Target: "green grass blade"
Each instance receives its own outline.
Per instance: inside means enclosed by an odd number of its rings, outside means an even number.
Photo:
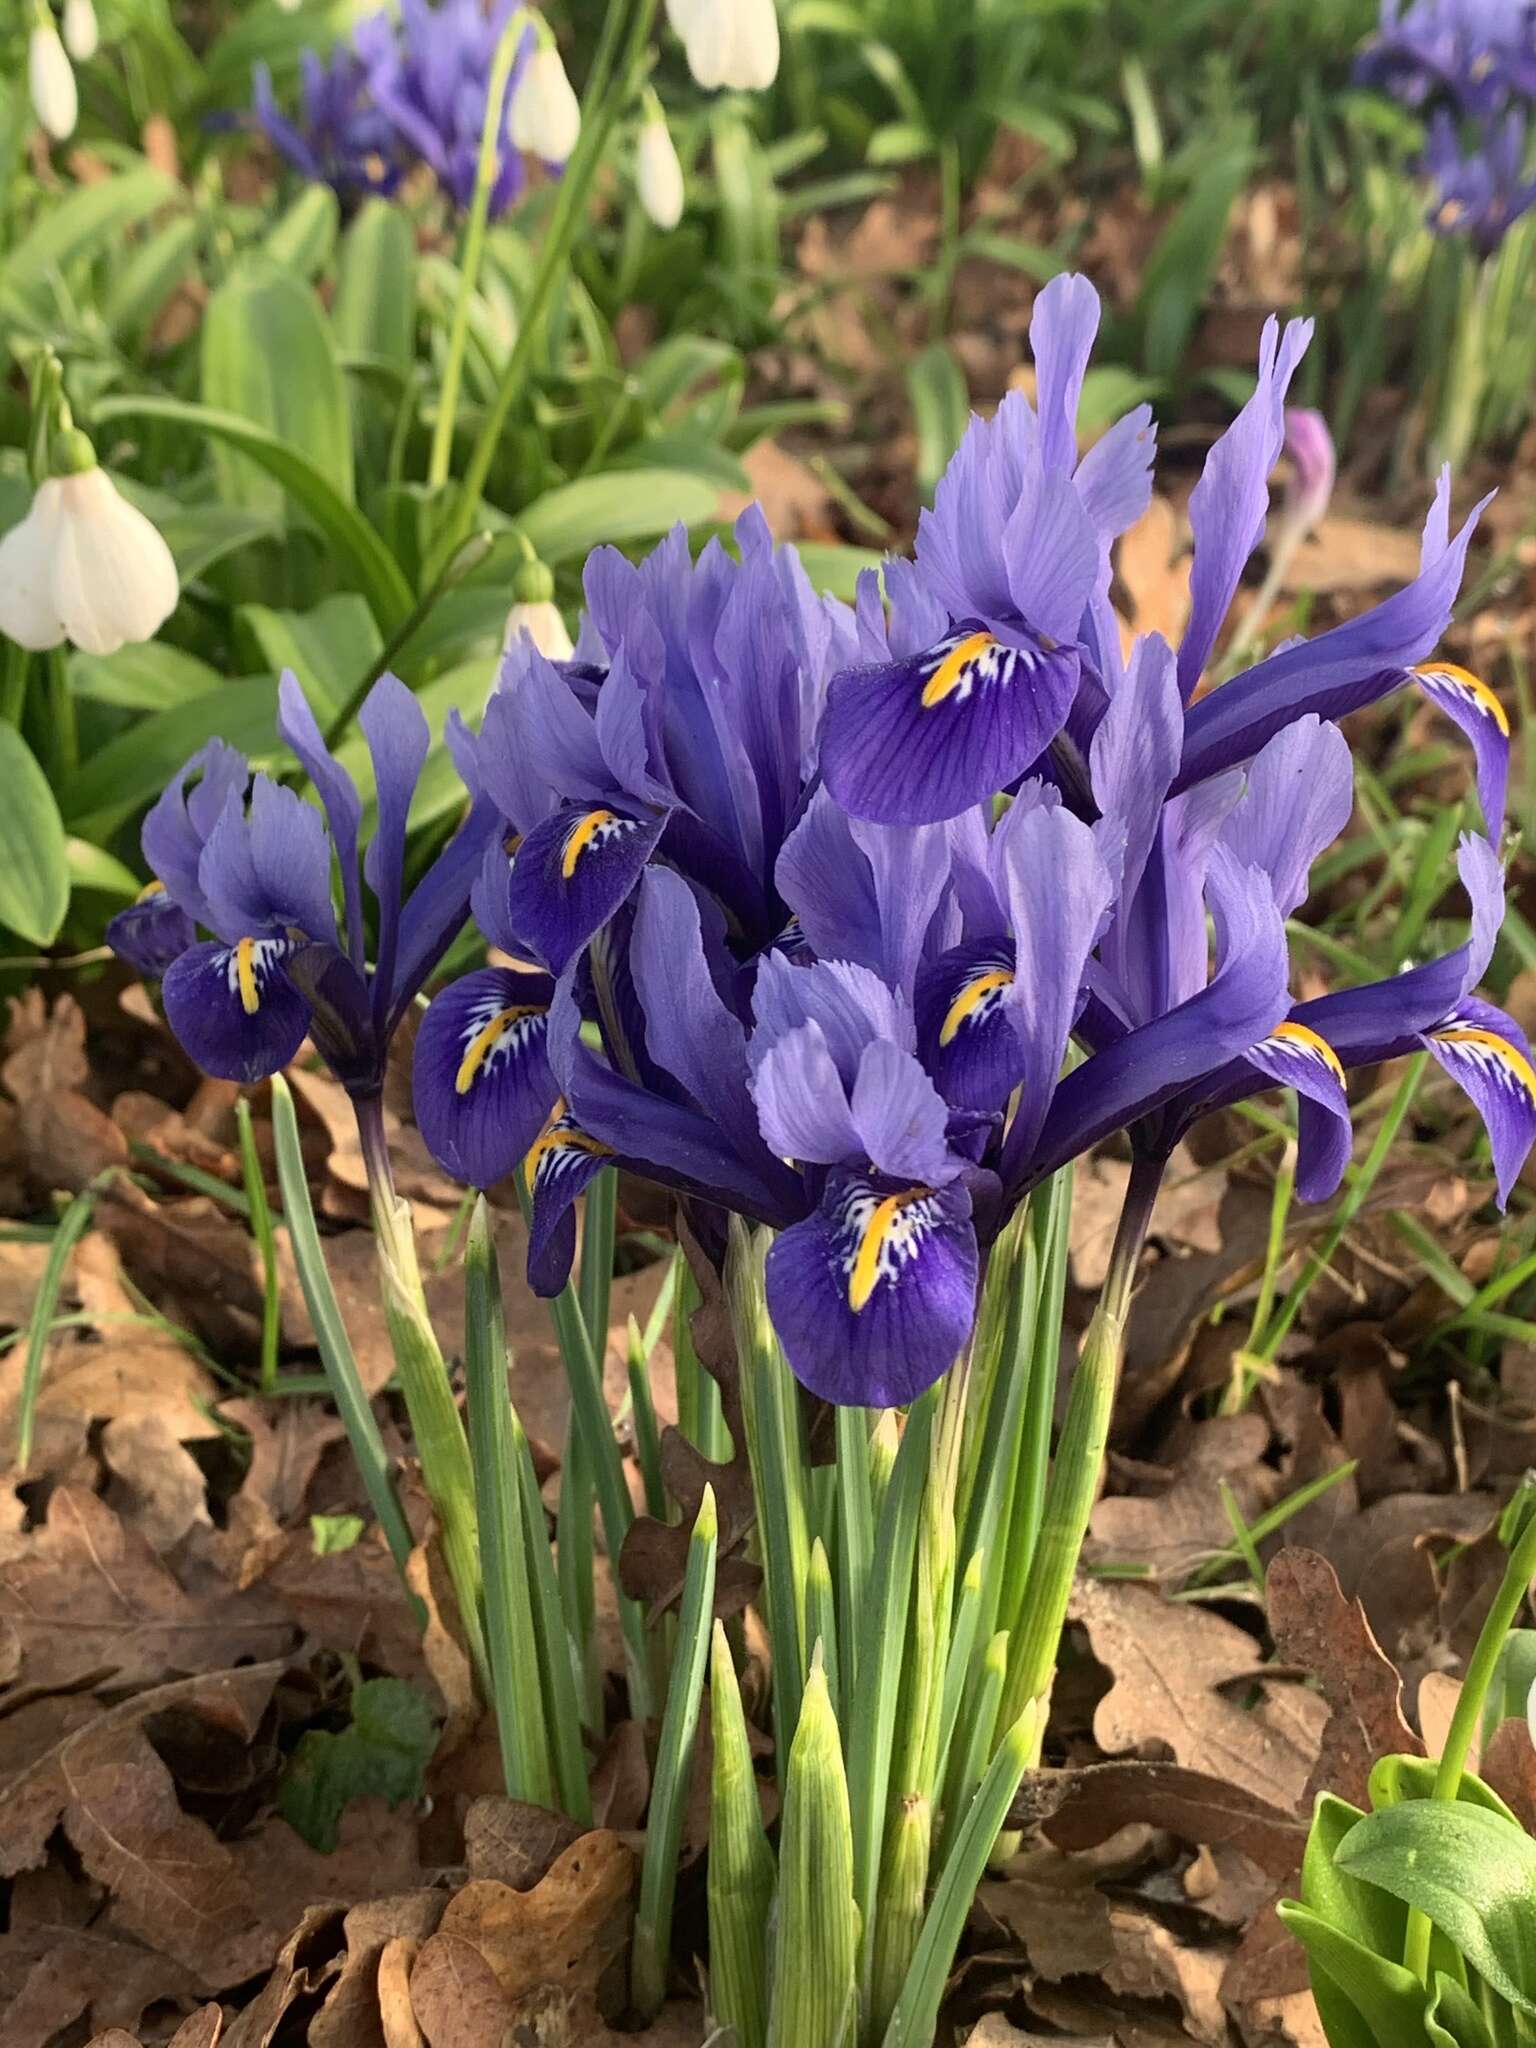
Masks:
[[[839,1677],[848,1698],[853,1696],[857,1686],[856,1648],[861,1632],[874,1546],[875,1513],[871,1480],[868,1412],[861,1408],[840,1407],[835,1411],[836,1457],[837,1552],[841,1657]]]
[[[998,1717],[1007,1676],[1009,1639],[1006,1630],[993,1635],[978,1666],[969,1674],[963,1719],[958,1724],[944,1785],[942,1831],[937,1862],[941,1869],[992,1755]]]
[[[589,1782],[582,1734],[584,1719],[578,1688],[578,1651],[569,1631],[529,1442],[514,1406],[510,1418],[525,1554],[531,1563],[534,1624],[547,1735],[561,1808],[575,1820],[590,1824],[592,1813]],[[587,1529],[591,1529],[591,1497],[584,1489]]]
[[[262,1392],[271,1393],[277,1381],[280,1339],[280,1299],[275,1230],[263,1172],[256,1148],[249,1099],[242,1094],[235,1104],[242,1172],[252,1235],[256,1243],[263,1267],[263,1307],[259,1375]]]
[[[39,1288],[28,1321],[18,1421],[16,1463],[18,1472],[24,1473],[30,1458],[47,1345],[69,1257],[87,1228],[95,1206],[96,1190],[89,1186],[75,1195],[63,1212],[55,1230]]]
[[[647,2021],[656,2017],[665,1998],[679,1853],[691,1775],[714,1602],[718,1524],[714,1491],[706,1484],[691,1538],[679,1620],[677,1653],[673,1661],[656,1760],[634,1934],[631,1995],[638,2014]]]
[[[812,1543],[806,1578],[806,1639],[813,1651],[820,1643],[830,1698],[836,1713],[840,1697],[838,1639],[832,1571],[823,1542],[818,1535]]]

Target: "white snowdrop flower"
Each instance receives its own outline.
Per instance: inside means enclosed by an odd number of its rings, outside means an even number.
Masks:
[[[515,603],[508,614],[503,641],[503,653],[510,652],[525,633],[537,651],[552,662],[572,659],[574,647],[560,609],[551,599]]]
[[[705,88],[765,89],[773,83],[778,71],[780,51],[779,25],[775,0],[692,0],[691,19],[683,37],[692,76]]]
[[[682,169],[665,116],[658,107],[643,120],[637,140],[635,170],[637,191],[644,210],[654,224],[665,232],[674,229],[681,219],[684,206],[684,183]]]
[[[47,133],[56,140],[66,140],[74,130],[78,116],[78,95],[74,73],[60,36],[51,21],[36,24],[30,35],[28,72],[30,96],[37,118]]]
[[[91,466],[41,483],[26,517],[0,540],[0,630],[21,646],[38,652],[68,641],[86,653],[106,656],[127,643],[150,640],[177,604],[179,584],[172,552],[152,522],[124,499],[93,457]]]
[[[93,0],[65,0],[63,15],[63,40],[69,56],[79,63],[85,63],[95,56],[99,43],[99,28]]]
[[[580,130],[580,106],[554,42],[541,41],[527,62],[515,87],[508,117],[508,131],[513,147],[551,163],[564,163],[574,150]]]
[[[711,4],[711,0],[666,0],[666,14],[673,31],[686,42],[696,22],[704,7]]]

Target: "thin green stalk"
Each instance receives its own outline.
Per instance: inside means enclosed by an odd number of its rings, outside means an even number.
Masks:
[[[13,726],[20,726],[26,699],[27,678],[30,661],[29,653],[14,642],[7,640],[0,663],[0,719]]]
[[[385,1320],[427,1492],[437,1520],[442,1549],[471,1660],[487,1698],[493,1694],[483,1627],[480,1557],[473,1475],[468,1442],[423,1290],[409,1205],[396,1194],[384,1128],[381,1098],[361,1098],[355,1103],[378,1254]]]
[[[1496,1673],[1501,1652],[1536,1575],[1536,1496],[1518,1494],[1506,1513],[1512,1520],[1521,1517],[1502,1582],[1483,1626],[1458,1695],[1440,1757],[1432,1795],[1436,1801],[1453,1801],[1458,1797],[1470,1750],[1481,1724],[1485,1704]],[[1432,1924],[1420,1910],[1410,1908],[1404,1944],[1404,1966],[1428,1984]]]
[[[459,284],[445,361],[427,475],[428,487],[441,487],[449,475],[472,296],[477,285],[486,235],[490,198],[498,173],[503,145],[504,105],[508,80],[530,17],[524,8],[516,8],[508,20],[494,51],[479,144],[476,178],[459,261]]]
[[[738,1682],[724,1626],[714,1624],[711,1666],[711,1723],[713,1763],[708,1879],[711,2014],[720,2024],[734,2030],[740,2048],[766,2048],[768,2002],[768,1933],[777,1869],[766,1834]]]
[[[584,1202],[579,1296],[586,1329],[598,1351],[605,1347],[608,1329],[616,1227],[617,1171],[610,1167],[603,1169],[588,1186]]]
[[[1021,1609],[1034,1560],[1050,1477],[1050,1448],[1058,1385],[1061,1323],[1067,1279],[1070,1216],[1075,1176],[1069,1165],[1033,1198],[1030,1223],[1039,1262],[1025,1391],[1025,1401],[1011,1491],[1002,1506],[1001,1526],[1008,1534],[1006,1559],[1000,1559],[999,1596],[990,1618],[994,1625],[1011,1623]]]
[[[951,1629],[940,1714],[939,1740],[934,1775],[942,1782],[970,1670],[980,1622],[986,1573],[986,1554],[978,1550],[972,1554],[962,1578]]]
[[[556,1515],[557,1568],[561,1607],[574,1670],[578,1673],[582,1722],[596,1735],[602,1728],[602,1677],[598,1666],[595,1633],[595,1559],[593,1529],[595,1493],[574,1409],[568,1418]]]
[[[969,1674],[963,1721],[957,1725],[957,1740],[953,1747],[946,1776],[943,1803],[943,1828],[936,1864],[942,1869],[992,1755],[1001,1703],[1007,1676],[1009,1639],[1006,1631],[998,1631],[991,1639],[977,1668]]]
[[[271,1394],[277,1383],[281,1331],[279,1277],[274,1225],[261,1162],[256,1147],[249,1101],[243,1094],[236,1102],[236,1117],[243,1178],[251,1230],[262,1262],[264,1290],[259,1372],[259,1383],[263,1394]]]
[[[272,1116],[276,1164],[286,1227],[328,1385],[345,1428],[369,1500],[403,1576],[413,1547],[413,1539],[395,1489],[383,1441],[366,1393],[327,1270],[311,1203],[292,1094],[281,1074],[271,1081]]]
[[[1364,1162],[1351,1180],[1320,1245],[1311,1254],[1261,1340],[1253,1346],[1255,1356],[1267,1363],[1272,1362],[1317,1280],[1327,1270],[1382,1169],[1411,1106],[1429,1056],[1422,1051],[1412,1057]]]
[[[646,1511],[654,1519],[665,1520],[667,1516],[667,1498],[661,1465],[660,1433],[649,1376],[648,1361],[642,1334],[635,1318],[631,1316],[628,1323],[628,1349],[627,1366],[636,1457],[642,1474]]]
[[[1294,1143],[1286,1145],[1272,1191],[1264,1267],[1250,1325],[1249,1344],[1235,1362],[1235,1370],[1222,1396],[1221,1413],[1235,1414],[1245,1409],[1260,1376],[1246,1361],[1262,1343],[1274,1305],[1279,1273],[1285,1258],[1286,1232],[1295,1186],[1296,1155]]]
[[[639,2017],[648,2022],[659,2012],[665,1997],[678,1864],[710,1638],[715,1581],[718,1520],[713,1489],[706,1484],[691,1538],[678,1629],[678,1653],[674,1659],[655,1765],[633,1942],[632,1999]]]
[[[1125,1323],[1137,1266],[1163,1173],[1163,1161],[1143,1156],[1134,1160],[1104,1287],[1081,1352],[1041,1514],[1039,1533],[1021,1606],[1011,1629],[1010,1671],[1002,1709],[1003,1725],[1014,1725],[1032,1702],[1047,1700],[1054,1675],[1061,1634],[1091,1510],[1098,1493],[1123,1352]]]
[[[522,1478],[514,1448],[503,1298],[498,1264],[483,1194],[470,1226],[465,1255],[465,1374],[484,1592],[485,1628],[505,1788],[509,1797],[541,1806],[553,1804],[553,1783],[531,1594],[532,1570],[520,1500]]]
[[[573,1412],[598,1506],[615,1587],[620,1623],[626,1646],[631,1709],[636,1720],[649,1721],[657,1711],[658,1693],[652,1668],[653,1652],[640,1608],[617,1585],[618,1560],[633,1517],[633,1509],[602,1383],[601,1361],[588,1330],[577,1290],[569,1282],[549,1305],[572,1396]],[[516,1185],[525,1216],[531,1211],[526,1178],[519,1168]]]
[[[62,1213],[53,1236],[43,1275],[29,1315],[18,1417],[16,1463],[17,1471],[24,1474],[30,1459],[48,1338],[54,1325],[55,1312],[70,1254],[85,1232],[94,1211],[98,1187],[94,1183],[76,1194]]]
[[[44,662],[48,685],[48,721],[46,729],[46,752],[53,787],[60,788],[75,774],[79,764],[79,745],[75,701],[69,683],[67,654],[63,648],[54,648],[45,653]]]
[[[875,1516],[870,1471],[868,1411],[855,1407],[838,1407],[835,1412],[836,1454],[837,1558],[840,1607],[840,1680],[851,1700],[857,1689],[857,1645],[861,1634],[874,1545]]]
[[[838,1711],[841,1696],[839,1650],[832,1571],[822,1539],[818,1535],[811,1544],[807,1571],[805,1596],[806,1618],[806,1639],[813,1653],[819,1643],[834,1713]]]
[[[509,1410],[514,1462],[518,1475],[517,1496],[523,1523],[524,1554],[531,1562],[534,1627],[545,1722],[560,1805],[573,1820],[589,1824],[593,1815],[582,1734],[584,1717],[578,1693],[579,1652],[569,1633],[531,1450],[515,1406]],[[586,1495],[587,1528],[591,1527],[590,1493]]]

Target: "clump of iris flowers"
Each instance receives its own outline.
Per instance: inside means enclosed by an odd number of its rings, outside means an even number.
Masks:
[[[1451,615],[1477,511],[1452,535],[1445,476],[1427,516],[1419,577],[1362,617],[1273,652],[1202,695],[1201,684],[1265,522],[1290,381],[1311,337],[1308,323],[1266,329],[1255,394],[1213,449],[1189,508],[1195,540],[1190,621],[1177,649],[1146,635],[1123,658],[1109,594],[1111,546],[1147,503],[1153,438],[1142,408],[1078,461],[1073,422],[1099,314],[1091,285],[1066,277],[1042,292],[1032,330],[1040,395],[973,422],[921,526],[915,559],[866,580],[854,611],[813,599],[793,555],[748,519],[737,564],[715,547],[695,567],[679,534],[637,570],[609,551],[588,564],[588,614],[570,664],[513,649],[488,710],[472,775],[504,815],[474,892],[481,930],[520,966],[485,969],[436,998],[417,1041],[416,1094],[422,1133],[449,1170],[482,1185],[524,1158],[533,1189],[532,1278],[554,1291],[571,1260],[574,1197],[611,1160],[677,1189],[717,1245],[721,1209],[772,1227],[767,1304],[794,1371],[832,1401],[873,1407],[912,1399],[966,1347],[991,1245],[1030,1188],[1116,1130],[1131,1134],[1141,1229],[1172,1147],[1206,1109],[1281,1085],[1301,1099],[1299,1188],[1314,1199],[1336,1188],[1350,1154],[1347,1068],[1425,1046],[1465,1087],[1488,1121],[1501,1200],[1536,1134],[1536,1077],[1520,1027],[1475,995],[1499,922],[1508,716],[1480,679],[1431,657]],[[1418,687],[1471,738],[1487,837],[1467,837],[1460,858],[1473,932],[1456,952],[1385,983],[1294,1003],[1284,927],[1351,808],[1351,759],[1336,720],[1403,687]]]
[[[313,51],[304,53],[300,107],[290,114],[279,106],[266,67],[256,67],[253,119],[275,147],[304,177],[331,185],[345,202],[365,191],[391,192],[412,165],[426,163],[456,208],[467,209],[472,199],[495,51],[516,10],[515,0],[497,0],[488,10],[476,0],[402,0],[398,17],[384,12],[365,20],[322,61]],[[518,151],[503,149],[488,203],[492,219],[506,212],[524,188],[527,171]],[[503,132],[512,97],[537,38],[530,24],[507,82],[496,127]]]

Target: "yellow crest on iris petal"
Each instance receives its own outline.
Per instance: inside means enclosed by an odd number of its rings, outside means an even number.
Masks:
[[[562,879],[572,880],[581,855],[606,826],[616,823],[615,812],[606,808],[597,808],[588,812],[573,825],[564,842],[561,865]]]
[[[242,1007],[247,1015],[256,1015],[260,1007],[260,994],[255,963],[257,941],[251,937],[245,937],[238,942],[235,951],[236,979]]]
[[[1286,1020],[1275,1027],[1270,1042],[1279,1041],[1283,1048],[1299,1051],[1318,1060],[1330,1070],[1343,1086],[1345,1079],[1345,1070],[1335,1050],[1322,1035],[1297,1021]]]
[[[1012,985],[1014,973],[1006,968],[993,968],[975,976],[962,986],[947,1011],[939,1035],[939,1046],[946,1047],[951,1044],[966,1021],[993,990]]]
[[[965,680],[967,670],[991,648],[999,644],[995,636],[985,631],[978,631],[959,641],[945,656],[924,687],[921,699],[922,708],[933,708],[954,693]]]
[[[1412,673],[1423,683],[1435,684],[1469,699],[1493,721],[1500,734],[1506,739],[1510,736],[1511,724],[1507,711],[1492,688],[1472,672],[1456,664],[1440,662],[1428,662],[1416,666]]]
[[[851,1309],[857,1314],[866,1306],[880,1277],[882,1257],[888,1240],[904,1210],[930,1192],[925,1188],[913,1188],[883,1197],[876,1203],[863,1226],[856,1255],[849,1275],[848,1298]]]
[[[1465,1025],[1452,1025],[1430,1033],[1437,1042],[1453,1045],[1465,1045],[1490,1056],[1505,1069],[1523,1090],[1532,1104],[1536,1106],[1536,1073],[1527,1059],[1511,1042],[1498,1034],[1480,1027]]]
[[[467,1094],[505,1030],[525,1018],[543,1013],[543,1005],[513,1005],[501,1008],[477,1031],[464,1052],[455,1077],[455,1092],[461,1096]]]

